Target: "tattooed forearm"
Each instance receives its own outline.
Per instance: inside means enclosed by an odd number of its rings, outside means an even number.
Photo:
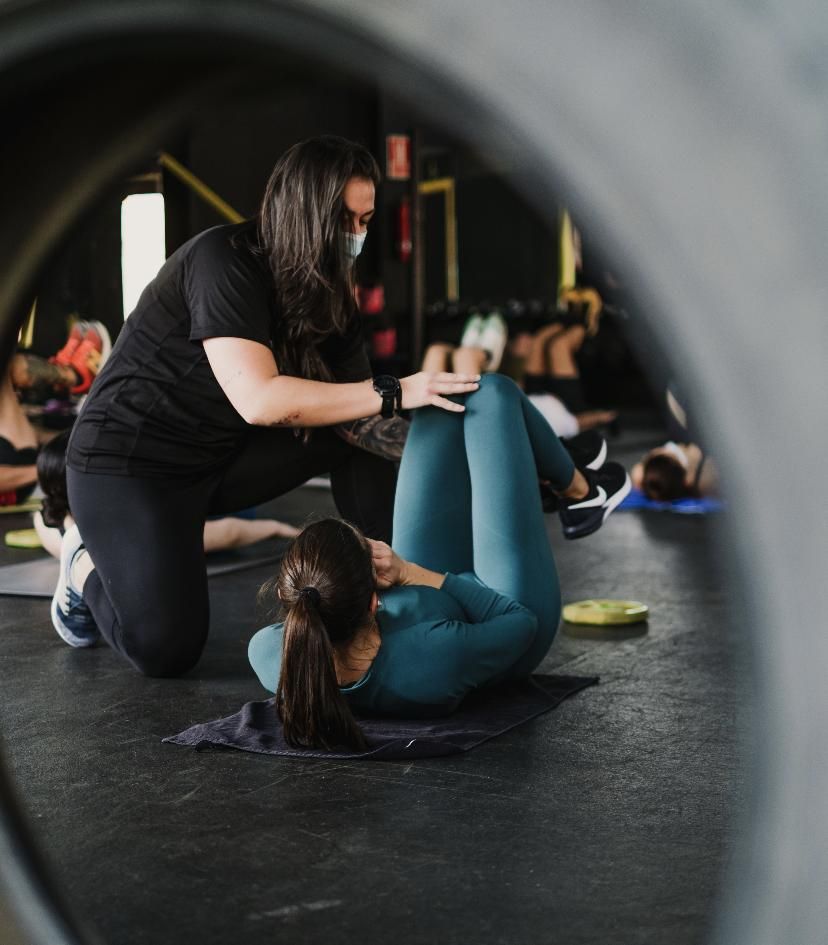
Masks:
[[[300,418],[300,413],[294,413],[269,421],[266,425],[273,427],[294,427],[296,423]]]
[[[401,459],[410,423],[402,417],[383,418],[378,416],[368,418],[354,421],[336,426],[334,431],[347,442],[388,460],[397,461]]]

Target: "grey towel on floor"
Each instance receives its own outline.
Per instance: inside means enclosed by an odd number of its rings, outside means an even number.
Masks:
[[[192,726],[179,734],[167,737],[162,741],[197,748],[230,748],[257,753],[300,758],[398,760],[442,756],[467,751],[554,708],[571,695],[598,682],[598,677],[554,676],[537,675],[521,682],[478,691],[467,697],[456,712],[445,718],[417,720],[365,717],[358,719],[370,749],[361,753],[292,749],[284,740],[273,699],[248,703],[238,712],[225,718]]]

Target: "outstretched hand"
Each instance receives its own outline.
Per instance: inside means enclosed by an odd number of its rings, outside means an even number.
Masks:
[[[430,405],[454,412],[463,412],[466,407],[447,399],[446,395],[453,395],[471,393],[479,388],[480,375],[443,372],[432,373],[420,372],[400,380],[402,392],[402,407],[407,410]]]
[[[402,583],[405,569],[405,561],[398,556],[387,543],[371,539],[367,539],[371,548],[373,562],[376,573],[377,585],[378,589],[385,589]]]

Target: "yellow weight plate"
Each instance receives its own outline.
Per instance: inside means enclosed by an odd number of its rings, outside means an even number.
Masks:
[[[38,499],[27,499],[23,504],[4,506],[0,506],[0,514],[14,514],[24,512],[31,512],[40,510],[42,502]]]
[[[591,599],[571,603],[564,606],[562,615],[564,620],[570,623],[596,625],[623,625],[637,623],[647,619],[649,612],[648,606],[638,601],[605,599]]]
[[[5,536],[5,544],[10,547],[19,548],[29,548],[31,549],[43,547],[36,530],[32,528],[7,532]]]

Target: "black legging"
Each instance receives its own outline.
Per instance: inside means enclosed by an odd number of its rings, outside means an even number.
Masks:
[[[203,478],[139,478],[67,470],[69,504],[95,568],[84,585],[84,597],[104,638],[140,671],[150,676],[175,676],[185,673],[197,663],[206,641],[209,623],[209,603],[203,541],[203,525],[207,515],[226,514],[261,503],[295,488],[316,475],[330,471],[334,499],[341,514],[359,526],[369,536],[390,542],[396,474],[394,464],[345,443],[330,429],[317,429],[307,446],[288,429],[261,429],[252,430],[245,446],[226,468]]]

